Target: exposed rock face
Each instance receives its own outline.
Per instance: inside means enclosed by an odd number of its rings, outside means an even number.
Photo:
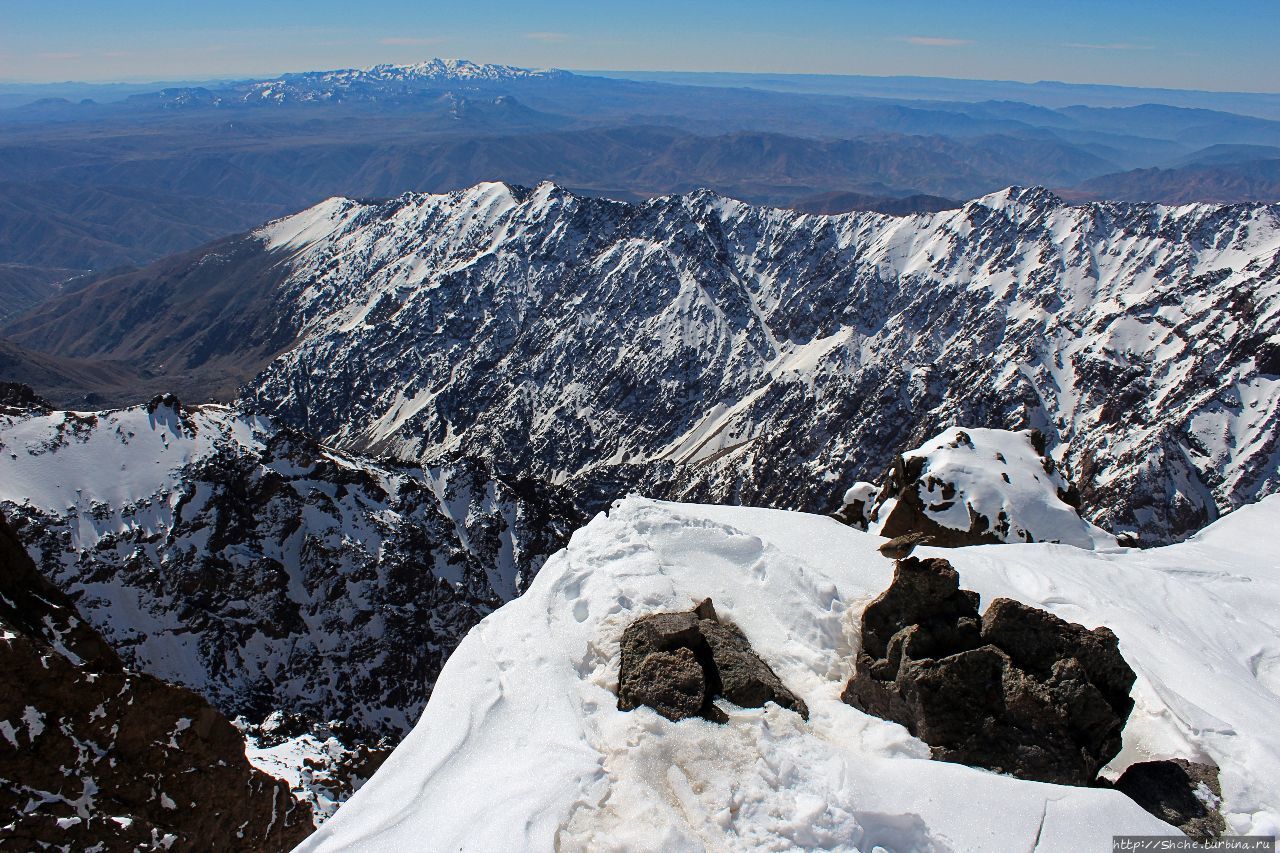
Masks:
[[[915,533],[931,536],[930,544],[943,547],[1010,542],[1050,541],[1090,548],[1115,544],[1115,539],[1079,516],[1080,496],[1048,455],[1044,435],[1038,430],[960,429],[952,426],[933,439],[894,459],[875,498],[867,498],[868,484],[857,484],[846,493],[845,505],[836,517],[890,538]]]
[[[645,704],[674,721],[696,716],[723,722],[723,714],[712,703],[718,695],[741,707],[762,707],[770,701],[808,717],[807,705],[783,685],[771,668],[754,653],[748,640],[737,627],[719,622],[710,598],[690,612],[653,614],[636,620],[625,630],[621,644],[619,708],[628,711]]]
[[[1139,763],[1129,766],[1113,785],[1153,815],[1175,826],[1194,839],[1205,841],[1221,836],[1228,828],[1219,808],[1223,799],[1216,766],[1184,760],[1183,758]]]
[[[101,843],[107,849],[288,850],[314,829],[310,812],[294,800],[285,784],[253,768],[245,758],[244,741],[227,719],[194,692],[127,669],[103,638],[80,618],[70,600],[41,576],[4,519],[0,518],[0,715],[0,847],[10,849],[54,848],[88,850]]]
[[[322,724],[302,715],[275,712],[260,724],[250,724],[242,717],[232,721],[246,739],[246,754],[254,766],[287,781],[295,797],[311,808],[318,824],[326,820],[369,779],[396,746],[390,737],[370,742],[361,733],[338,721]]]
[[[898,562],[892,585],[865,609],[856,671],[842,695],[844,701],[871,714],[900,723],[931,747],[934,758],[979,766],[1027,779],[1075,785],[1091,785],[1102,766],[1120,751],[1122,728],[1134,704],[1128,695],[1136,676],[1120,656],[1116,636],[1105,627],[1089,630],[1009,599],[996,599],[980,617],[978,594],[959,588],[958,574],[945,560],[909,558]]]

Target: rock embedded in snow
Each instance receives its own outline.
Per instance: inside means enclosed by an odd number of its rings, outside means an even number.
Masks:
[[[934,758],[983,767],[1026,779],[1074,785],[1092,785],[1099,772],[1121,749],[1121,732],[1134,703],[1128,696],[1136,677],[1119,652],[1117,638],[1108,628],[1089,630],[1008,598],[997,598],[980,618],[977,593],[959,588],[957,572],[944,560],[907,558],[896,563],[893,583],[863,612],[862,641],[855,672],[841,697],[854,707],[901,724],[931,747]]]
[[[672,649],[650,651],[632,667],[623,670],[619,692],[619,709],[631,710],[642,705],[650,707],[669,720],[678,721],[703,714],[707,698],[707,684],[703,669],[692,649],[684,645]]]
[[[834,517],[843,522],[859,529],[866,530],[870,522],[870,516],[879,488],[875,484],[865,481],[859,481],[845,491],[840,509],[833,513]]]
[[[742,708],[759,708],[771,701],[808,719],[808,709],[803,702],[784,686],[770,667],[755,653],[745,635],[734,625],[721,623],[709,598],[689,612],[655,614],[640,618],[628,626],[621,639],[618,708],[629,711],[645,704],[672,721],[698,716],[717,722],[725,722],[726,714],[712,702],[720,696]]]
[[[1178,759],[1133,763],[1113,785],[1155,816],[1177,827],[1193,839],[1207,841],[1222,835],[1226,829],[1226,823],[1219,809],[1223,800],[1218,771],[1213,765]]]
[[[1079,494],[1047,454],[1044,436],[1037,430],[962,429],[953,426],[925,444],[894,459],[873,505],[860,511],[869,519],[868,529],[890,538],[917,532],[931,537],[931,544],[943,547],[1010,542],[1059,542],[1087,548],[1115,546],[1115,538],[1079,517]],[[858,516],[857,501],[865,498],[866,488],[846,493],[844,515]]]

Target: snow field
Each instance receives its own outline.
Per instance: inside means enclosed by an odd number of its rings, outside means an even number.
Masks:
[[[478,624],[451,658],[417,727],[370,782],[300,849],[569,850],[843,849],[848,850],[1108,850],[1112,834],[1177,834],[1119,793],[1024,781],[965,766],[929,761],[927,748],[899,726],[858,712],[838,700],[851,665],[861,609],[890,582],[893,564],[874,551],[882,540],[822,517],[767,510],[670,504],[629,497],[576,533],[568,547],[550,560],[524,595]],[[925,553],[952,559],[965,586],[982,592],[984,608],[997,594],[1010,596],[1087,625],[1108,624],[1120,637],[1122,651],[1139,675],[1134,712],[1114,772],[1133,759],[1179,756],[1220,763],[1227,818],[1234,832],[1275,832],[1280,812],[1280,705],[1275,676],[1280,647],[1280,547],[1266,540],[1265,528],[1280,521],[1280,497],[1233,514],[1188,543],[1150,551],[1088,551],[1060,545],[1001,545]],[[616,709],[618,641],[626,625],[641,614],[687,608],[706,595],[746,633],[756,650],[812,709],[809,723],[782,708],[734,709],[724,726],[698,720],[671,723],[646,708],[626,713]]]

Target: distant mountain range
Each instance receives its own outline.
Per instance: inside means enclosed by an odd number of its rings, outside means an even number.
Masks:
[[[887,78],[675,77],[636,80],[438,59],[413,64],[299,73],[246,81],[103,90],[103,101],[69,84],[0,114],[0,301],[20,308],[37,301],[50,286],[79,275],[148,262],[336,196],[385,199],[406,191],[446,192],[490,179],[530,185],[549,179],[578,192],[632,201],[705,187],[749,202],[823,212],[937,210],[1015,184],[1057,187],[1066,198],[1159,201],[1269,201],[1278,198],[1274,162],[1280,149],[1280,116],[1266,96],[1174,92],[1147,90]]]

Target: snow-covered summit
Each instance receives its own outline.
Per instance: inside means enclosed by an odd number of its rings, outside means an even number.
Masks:
[[[525,595],[483,620],[450,658],[418,726],[376,775],[302,849],[482,849],[637,850],[770,849],[1056,851],[1109,848],[1112,834],[1176,834],[1117,791],[1036,783],[927,759],[930,751],[899,726],[855,711],[838,697],[850,674],[861,611],[891,580],[893,564],[876,553],[881,539],[822,517],[768,510],[669,504],[629,497],[576,533],[567,548],[551,558]],[[949,559],[985,603],[1004,595],[1089,626],[1107,625],[1118,635],[1122,654],[1138,674],[1134,708],[1112,771],[1151,758],[1180,757],[1218,764],[1230,831],[1266,834],[1280,828],[1280,680],[1280,551],[1268,531],[1280,521],[1280,498],[1271,498],[1225,519],[1189,542],[1156,550],[1103,553],[1050,544],[922,551]],[[810,709],[809,721],[777,707],[749,711],[722,704],[730,719],[724,726],[696,719],[673,723],[646,708],[621,713],[616,700],[620,635],[638,615],[684,609],[707,596]]]

